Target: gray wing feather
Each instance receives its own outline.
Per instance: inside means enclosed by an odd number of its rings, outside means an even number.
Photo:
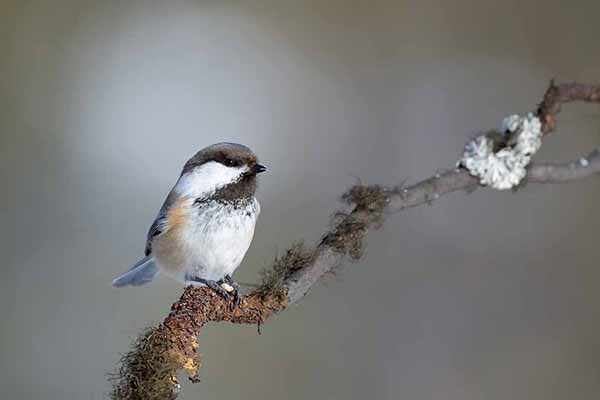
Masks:
[[[151,254],[152,250],[152,242],[154,238],[164,232],[164,225],[170,209],[172,205],[175,201],[178,196],[172,189],[171,191],[165,200],[157,216],[151,226],[148,232],[147,237],[145,249],[145,255],[147,256]]]

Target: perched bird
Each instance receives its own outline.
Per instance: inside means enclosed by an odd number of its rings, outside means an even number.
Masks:
[[[129,270],[112,281],[114,287],[143,285],[153,280],[160,272],[186,285],[208,286],[229,300],[229,292],[233,292],[235,303],[239,301],[238,285],[231,277],[240,264],[251,243],[260,209],[259,203],[255,197],[257,175],[266,170],[251,150],[243,145],[231,143],[218,143],[202,149],[187,161],[178,180],[166,199],[148,232],[144,257]]]

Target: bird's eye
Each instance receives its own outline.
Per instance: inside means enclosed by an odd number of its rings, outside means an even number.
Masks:
[[[232,159],[228,160],[227,161],[227,165],[231,167],[238,167],[240,165],[239,162],[239,161]]]

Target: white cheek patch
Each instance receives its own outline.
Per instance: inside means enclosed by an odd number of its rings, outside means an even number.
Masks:
[[[210,161],[198,167],[182,176],[175,186],[175,190],[178,194],[195,198],[202,197],[210,194],[222,187],[239,179],[242,174],[248,170],[247,166],[237,167],[228,167],[220,163],[214,161]]]

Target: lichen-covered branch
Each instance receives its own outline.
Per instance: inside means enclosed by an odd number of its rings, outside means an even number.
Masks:
[[[270,316],[285,309],[288,305],[299,301],[322,276],[338,267],[346,257],[357,259],[361,257],[364,238],[368,230],[379,227],[389,213],[433,202],[446,194],[458,191],[471,191],[481,187],[477,178],[472,176],[464,169],[458,168],[434,176],[411,186],[391,188],[372,186],[356,185],[341,197],[351,207],[350,211],[339,210],[335,213],[332,227],[314,247],[294,245],[268,269],[264,271],[262,282],[255,291],[243,297],[239,306],[233,309],[230,304],[207,288],[187,288],[160,326],[146,330],[134,343],[131,350],[121,358],[120,367],[111,377],[113,384],[112,399],[176,399],[178,391],[177,372],[184,369],[192,380],[198,380],[199,359],[198,354],[198,334],[208,322],[228,322],[260,325]],[[537,112],[544,134],[554,130],[561,104],[574,101],[600,102],[600,85],[565,84],[557,85],[551,83]],[[575,181],[600,172],[600,152],[595,150],[587,156],[566,164],[535,164],[528,167],[527,181],[538,183],[558,183]]]

